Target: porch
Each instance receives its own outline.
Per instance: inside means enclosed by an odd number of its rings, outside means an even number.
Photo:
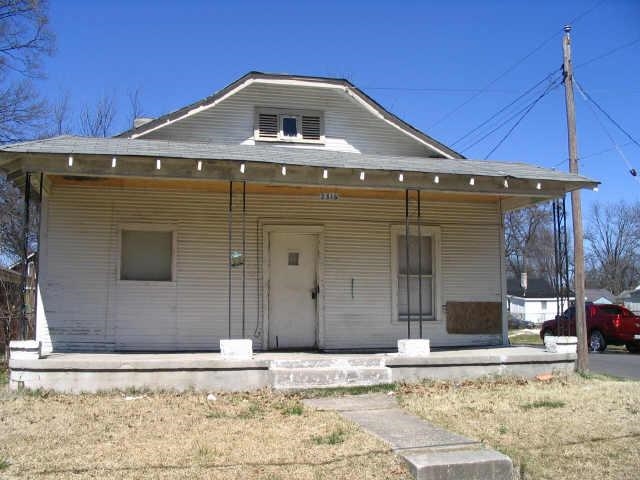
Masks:
[[[261,352],[244,361],[224,358],[218,353],[54,353],[38,359],[11,358],[10,363],[10,389],[41,389],[65,392],[91,392],[128,389],[222,391],[247,391],[270,387],[285,390],[361,386],[427,379],[470,379],[496,375],[530,377],[546,373],[571,373],[574,369],[575,353],[550,353],[535,347],[498,347],[432,351],[430,355],[416,357],[400,355],[396,353],[366,353]]]

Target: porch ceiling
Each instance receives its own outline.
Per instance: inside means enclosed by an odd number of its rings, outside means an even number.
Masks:
[[[278,146],[261,146],[227,145],[116,138],[96,138],[63,136],[0,147],[0,168],[12,176],[18,177],[28,171],[73,176],[153,178],[240,181],[270,184],[308,185],[395,190],[416,189],[427,191],[496,196],[503,200],[503,208],[509,209],[560,196],[567,192],[581,188],[595,188],[599,182],[577,175],[520,163],[498,162],[458,159],[388,156],[349,153],[307,148],[285,148]],[[242,162],[247,166],[243,174],[238,167]],[[114,156],[117,160],[116,168],[111,165]],[[283,165],[287,167],[286,175],[281,174]],[[326,168],[329,178],[322,178]],[[74,158],[69,166],[69,156]],[[404,178],[399,180],[400,172]]]

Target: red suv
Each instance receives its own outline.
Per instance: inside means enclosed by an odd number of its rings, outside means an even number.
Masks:
[[[604,351],[608,344],[617,345],[625,345],[628,351],[632,353],[640,353],[640,318],[625,307],[611,304],[600,304],[586,303],[586,318],[588,337],[588,343],[590,351]],[[558,318],[546,321],[542,324],[540,335],[543,340],[546,335],[576,335],[575,316],[575,307],[571,307]]]

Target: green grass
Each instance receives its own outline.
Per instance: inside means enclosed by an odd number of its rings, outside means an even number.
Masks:
[[[566,406],[566,402],[557,400],[552,400],[547,399],[541,400],[526,403],[519,406],[524,410],[528,410],[536,408],[561,408]]]
[[[512,345],[532,345],[530,344],[538,345],[542,345],[543,343],[541,339],[537,333],[533,333],[523,332],[519,330],[511,330],[509,333],[509,340]]]
[[[287,416],[298,415],[302,415],[304,412],[304,408],[303,404],[299,401],[296,400],[292,402],[285,402],[278,406],[283,415],[289,415]]]
[[[6,368],[0,367],[0,385],[5,385],[9,382],[8,371]]]
[[[5,458],[0,458],[0,471],[3,470],[7,469],[10,465],[10,462]]]
[[[344,442],[346,437],[346,433],[343,429],[339,428],[326,435],[314,436],[312,438],[313,442],[318,445],[334,445],[339,444]]]

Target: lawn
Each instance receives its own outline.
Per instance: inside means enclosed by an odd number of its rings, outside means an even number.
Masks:
[[[508,379],[482,382],[454,383],[428,383],[405,387],[401,400],[404,407],[431,422],[476,439],[510,456],[514,462],[517,478],[530,479],[637,479],[640,462],[640,382],[620,381],[604,377],[589,377],[572,376],[545,382]]]
[[[403,464],[391,453],[386,445],[361,431],[354,425],[331,412],[319,412],[304,408],[297,396],[286,396],[268,391],[252,394],[219,394],[214,402],[207,399],[207,394],[142,393],[136,392],[95,395],[73,395],[14,393],[2,391],[0,398],[0,478],[128,478],[176,478],[311,479],[326,478],[407,479],[411,478]]]
[[[66,395],[38,392],[13,393],[3,390],[0,396],[0,478],[178,478],[317,479],[321,478],[410,479],[409,473],[388,447],[332,412],[321,412],[306,408],[301,403],[302,394],[283,394],[266,390],[250,394],[219,394],[209,401],[206,394],[122,392],[94,395]],[[516,467],[516,479],[635,479],[640,461],[640,382],[627,382],[604,377],[571,376],[545,381],[507,379],[461,382],[431,382],[303,393],[308,395],[335,395],[394,390],[402,406],[433,423],[478,440],[511,456]]]
[[[509,340],[512,345],[544,345],[539,335],[539,331],[534,329],[524,329],[520,330],[509,330]]]

